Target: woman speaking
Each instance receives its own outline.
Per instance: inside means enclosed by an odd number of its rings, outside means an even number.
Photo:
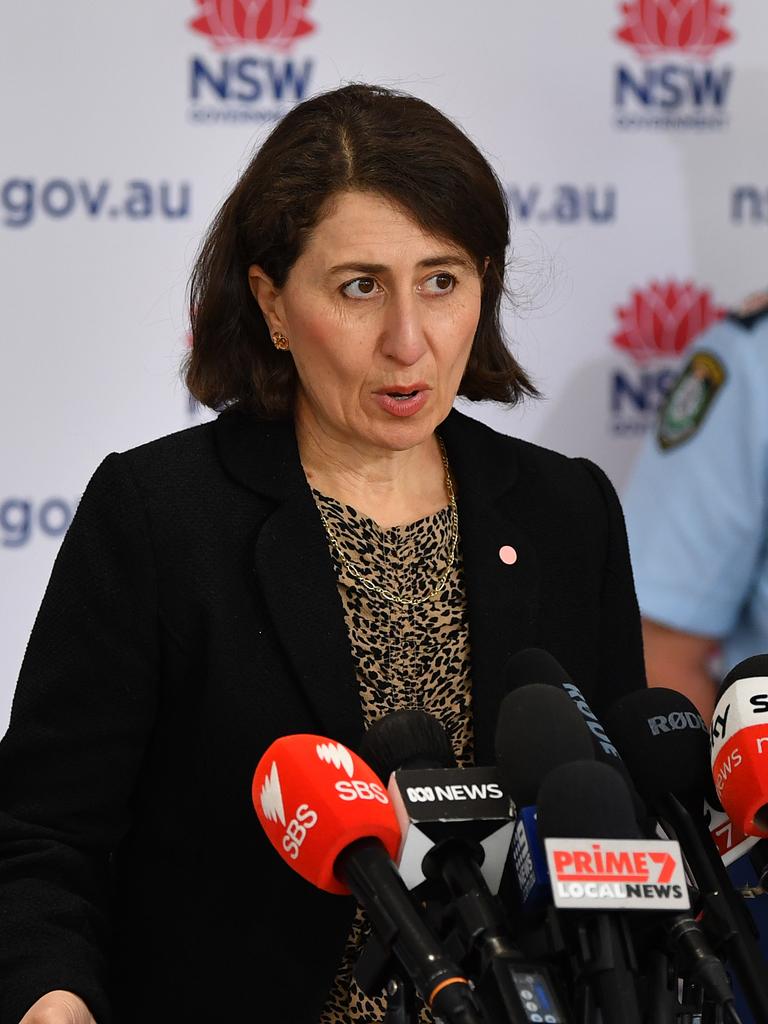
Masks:
[[[383,1003],[364,997],[350,978],[361,934],[353,901],[313,889],[275,856],[251,808],[250,785],[256,762],[275,737],[316,732],[356,748],[368,723],[397,708],[422,708],[443,722],[460,763],[490,763],[506,660],[523,646],[543,646],[566,665],[597,710],[644,682],[640,630],[620,506],[604,474],[586,459],[570,459],[493,431],[452,409],[456,396],[512,404],[535,390],[504,344],[499,323],[509,228],[504,193],[474,143],[438,111],[418,98],[354,84],[300,103],[277,125],[220,209],[194,268],[191,291],[193,339],[186,384],[199,401],[221,412],[216,420],[104,459],[91,480],[60,551],[23,663],[8,733],[0,746],[0,1024],[139,1024],[268,1019],[298,1024],[380,1021]]]

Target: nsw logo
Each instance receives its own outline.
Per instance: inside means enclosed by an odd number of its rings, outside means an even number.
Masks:
[[[626,301],[616,309],[617,327],[611,341],[616,350],[622,354],[623,364],[612,371],[610,382],[610,429],[615,435],[636,436],[653,426],[662,404],[678,378],[680,358],[692,341],[707,328],[725,315],[726,310],[716,304],[709,289],[698,287],[694,282],[663,281],[652,282],[644,288],[633,290]]]
[[[313,59],[293,55],[294,45],[314,32],[317,26],[306,14],[312,0],[195,0],[196,12],[187,25],[199,37],[208,41],[211,51],[207,56],[193,55],[189,65],[189,117],[196,122],[269,122],[281,118],[290,107],[307,96],[314,68]]]
[[[277,767],[277,763],[273,761],[271,768],[265,779],[261,789],[260,800],[263,813],[267,820],[275,822],[279,820],[284,827],[286,822],[283,800]]]
[[[621,128],[643,128],[682,130],[723,128],[727,123],[727,101],[733,75],[732,67],[714,62],[720,48],[733,40],[734,33],[729,23],[730,6],[713,0],[633,0],[619,4],[623,20],[615,33],[615,38],[634,52],[635,61],[615,67],[614,98],[617,126]]]

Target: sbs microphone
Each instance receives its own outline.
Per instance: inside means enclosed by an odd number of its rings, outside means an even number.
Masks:
[[[391,803],[377,776],[362,759],[341,744],[320,736],[294,735],[277,739],[263,755],[253,776],[252,793],[253,805],[269,840],[287,864],[314,885],[331,893],[352,893],[367,913],[375,934],[388,945],[426,1004],[440,1017],[453,1024],[480,1024],[481,1020],[469,984],[422,919],[391,859],[400,842],[399,828]]]
[[[727,674],[719,691],[711,726],[711,766],[719,798],[728,815],[746,834],[763,838],[768,836],[768,655],[757,655],[741,662]]]

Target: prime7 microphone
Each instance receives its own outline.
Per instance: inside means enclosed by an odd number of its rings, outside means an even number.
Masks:
[[[368,915],[375,933],[390,949],[433,1014],[453,1024],[481,1024],[481,1018],[467,979],[445,952],[419,914],[391,858],[399,846],[400,834],[393,808],[378,778],[362,759],[341,744],[320,736],[301,734],[277,739],[263,755],[253,776],[252,793],[254,807],[269,840],[286,863],[314,885],[331,893],[353,893]]]

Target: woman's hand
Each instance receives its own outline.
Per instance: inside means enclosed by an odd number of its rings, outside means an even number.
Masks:
[[[27,1011],[21,1020],[19,1024],[97,1024],[87,1006],[80,997],[71,992],[62,990],[57,990],[45,994]]]

